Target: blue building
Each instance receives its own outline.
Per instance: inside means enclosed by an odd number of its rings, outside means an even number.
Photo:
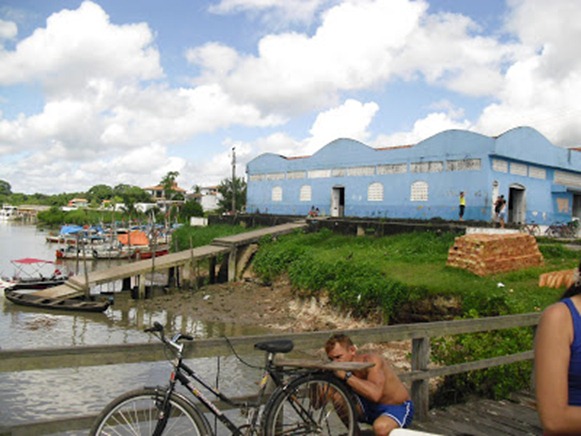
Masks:
[[[448,220],[458,219],[459,193],[465,191],[466,205],[464,219],[489,221],[493,216],[493,205],[498,195],[503,195],[507,201],[507,222],[549,224],[556,221],[569,221],[574,217],[581,217],[581,149],[566,149],[555,146],[534,128],[518,127],[495,138],[467,131],[457,130],[444,131],[414,145],[376,149],[354,140],[346,139],[334,140],[309,157],[291,158],[270,153],[262,154],[247,164],[247,211],[286,215],[307,215],[312,206],[319,208],[321,214],[336,217],[404,218],[419,219],[441,218]]]

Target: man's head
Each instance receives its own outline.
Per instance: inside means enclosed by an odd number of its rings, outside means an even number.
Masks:
[[[341,333],[337,334],[333,334],[327,341],[325,345],[325,350],[328,356],[332,361],[343,362],[348,362],[352,361],[356,353],[356,348],[350,338],[344,334]]]

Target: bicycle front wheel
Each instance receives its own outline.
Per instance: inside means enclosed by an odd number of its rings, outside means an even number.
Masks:
[[[310,435],[314,434],[323,435],[354,435],[357,429],[356,416],[353,395],[347,386],[331,374],[320,373],[322,374],[309,374],[292,381],[289,385],[275,392],[266,407],[263,427],[265,436],[278,435]]]
[[[164,391],[153,388],[146,388],[128,392],[121,395],[108,404],[98,417],[89,434],[98,436],[105,435],[130,435],[134,436],[158,434],[177,435],[207,435],[211,434],[207,420],[195,406],[179,394],[172,393],[169,400],[169,406],[166,411],[162,410]],[[167,416],[167,420],[164,425],[159,423],[162,416]]]

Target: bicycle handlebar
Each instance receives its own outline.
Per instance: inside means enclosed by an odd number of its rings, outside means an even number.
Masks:
[[[159,333],[159,337],[165,344],[167,341],[165,337],[164,331],[164,327],[160,322],[155,321],[152,327],[144,329],[144,332],[151,333]],[[194,340],[193,336],[188,334],[176,333],[169,342],[175,344],[176,344],[181,340],[190,341]]]
[[[150,333],[151,332],[162,332],[163,334],[164,327],[159,322],[155,321],[152,327],[146,328],[145,327],[144,332]]]

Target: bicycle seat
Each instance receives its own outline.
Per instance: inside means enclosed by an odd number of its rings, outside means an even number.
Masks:
[[[291,340],[281,339],[279,340],[275,340],[260,342],[254,345],[255,348],[263,351],[274,353],[286,353],[290,352],[294,348],[294,344]]]

